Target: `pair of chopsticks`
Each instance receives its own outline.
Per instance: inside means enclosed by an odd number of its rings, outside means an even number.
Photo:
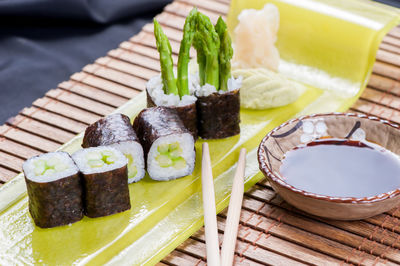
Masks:
[[[202,186],[204,213],[205,231],[207,255],[207,264],[211,266],[232,266],[235,248],[241,208],[244,190],[244,180],[246,156],[246,149],[242,148],[240,154],[233,182],[232,191],[229,206],[221,252],[221,257],[220,255],[217,224],[214,188],[212,170],[208,144],[204,142],[202,149]]]

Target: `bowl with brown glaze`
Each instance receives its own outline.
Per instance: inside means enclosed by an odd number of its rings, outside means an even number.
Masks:
[[[286,155],[298,147],[314,141],[329,138],[365,142],[376,144],[388,150],[396,157],[400,152],[400,133],[399,126],[378,118],[360,114],[344,113],[325,113],[305,116],[288,121],[277,127],[267,134],[261,142],[258,151],[258,158],[260,169],[267,178],[275,191],[286,201],[293,206],[310,214],[325,218],[341,220],[355,220],[367,218],[390,210],[400,205],[400,184],[392,183],[394,189],[371,195],[361,196],[339,196],[335,193],[327,193],[321,194],[304,190],[290,184],[281,172],[281,167]],[[361,181],[360,184],[349,183],[348,189],[353,187],[362,186]],[[376,181],[378,185],[381,178],[378,174]],[[398,182],[397,178],[392,182]]]

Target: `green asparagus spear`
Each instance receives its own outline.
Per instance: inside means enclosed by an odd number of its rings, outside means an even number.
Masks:
[[[206,59],[205,54],[202,47],[202,43],[200,35],[197,31],[194,36],[193,43],[194,48],[196,49],[197,57],[197,61],[199,68],[199,72],[200,84],[201,86],[205,85],[205,73]]]
[[[220,16],[215,27],[217,33],[218,33],[220,41],[219,60],[219,72],[220,90],[227,90],[227,86],[228,80],[231,76],[231,65],[230,61],[231,61],[233,55],[233,51],[230,37],[227,28],[226,24]]]
[[[185,95],[189,95],[188,72],[188,66],[190,58],[190,49],[194,36],[196,28],[197,9],[193,8],[187,17],[185,21],[183,32],[183,37],[180,44],[180,49],[178,58],[177,85],[180,97],[182,97]]]
[[[204,75],[205,83],[212,85],[218,90],[219,88],[219,72],[218,57],[220,42],[218,34],[216,32],[214,27],[209,18],[202,13],[198,12],[197,21],[197,31],[199,35],[197,39],[201,42],[202,48],[206,59]]]
[[[156,40],[157,49],[160,55],[161,74],[164,87],[163,87],[165,94],[173,94],[178,95],[178,90],[173,70],[173,63],[171,53],[172,55],[170,43],[167,37],[164,33],[159,23],[154,18],[154,33]]]

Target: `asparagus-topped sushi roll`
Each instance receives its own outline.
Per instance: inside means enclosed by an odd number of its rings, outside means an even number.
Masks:
[[[175,109],[164,107],[154,107],[142,110],[136,118],[133,125],[143,146],[147,164],[147,171],[151,179],[163,181],[174,179],[188,175],[192,173],[195,165],[195,159],[194,138],[184,125]]]
[[[144,164],[143,149],[131,124],[128,116],[119,113],[115,113],[99,120],[88,127],[85,132],[82,145],[83,148],[102,146],[110,145],[123,153],[128,160],[128,183],[136,182],[143,178],[145,174]]]
[[[100,146],[98,147],[82,149],[74,153],[72,156],[82,174],[84,195],[84,206],[85,214],[90,218],[105,216],[125,211],[131,208],[127,178],[127,166],[128,160],[120,151],[110,146]]]
[[[239,125],[240,119],[240,104],[239,89],[241,85],[240,79],[236,80],[231,75],[231,66],[230,61],[233,55],[233,51],[229,34],[225,23],[220,16],[215,27],[208,17],[198,12],[197,16],[196,33],[194,37],[194,46],[197,52],[197,60],[199,67],[199,75],[200,85],[196,91],[197,101],[198,131],[199,136],[205,139],[215,139],[229,137],[240,133],[240,129]]]
[[[23,169],[29,198],[29,211],[36,225],[43,228],[47,228],[64,225],[76,222],[82,219],[83,215],[82,188],[78,169],[68,153],[64,152],[53,152],[29,158],[23,165]]]
[[[176,79],[173,69],[173,62],[171,54],[171,47],[168,38],[163,32],[161,27],[158,22],[154,19],[154,34],[156,39],[156,43],[160,56],[161,74],[150,79],[146,86],[148,107],[161,106],[168,106],[176,110],[183,123],[196,139],[197,137],[196,98],[194,94],[197,83],[197,78],[189,74],[188,67],[190,59],[190,50],[195,32],[197,16],[197,10],[193,9],[187,17],[184,25],[183,34],[178,57],[177,77]]]

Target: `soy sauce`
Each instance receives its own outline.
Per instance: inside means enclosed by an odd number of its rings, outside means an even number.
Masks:
[[[309,192],[321,195],[341,197],[355,197],[360,198],[373,196],[392,191],[400,187],[400,160],[397,155],[389,151],[382,147],[372,143],[344,139],[321,139],[295,148],[287,152],[280,168],[280,172],[284,181],[296,188]]]

